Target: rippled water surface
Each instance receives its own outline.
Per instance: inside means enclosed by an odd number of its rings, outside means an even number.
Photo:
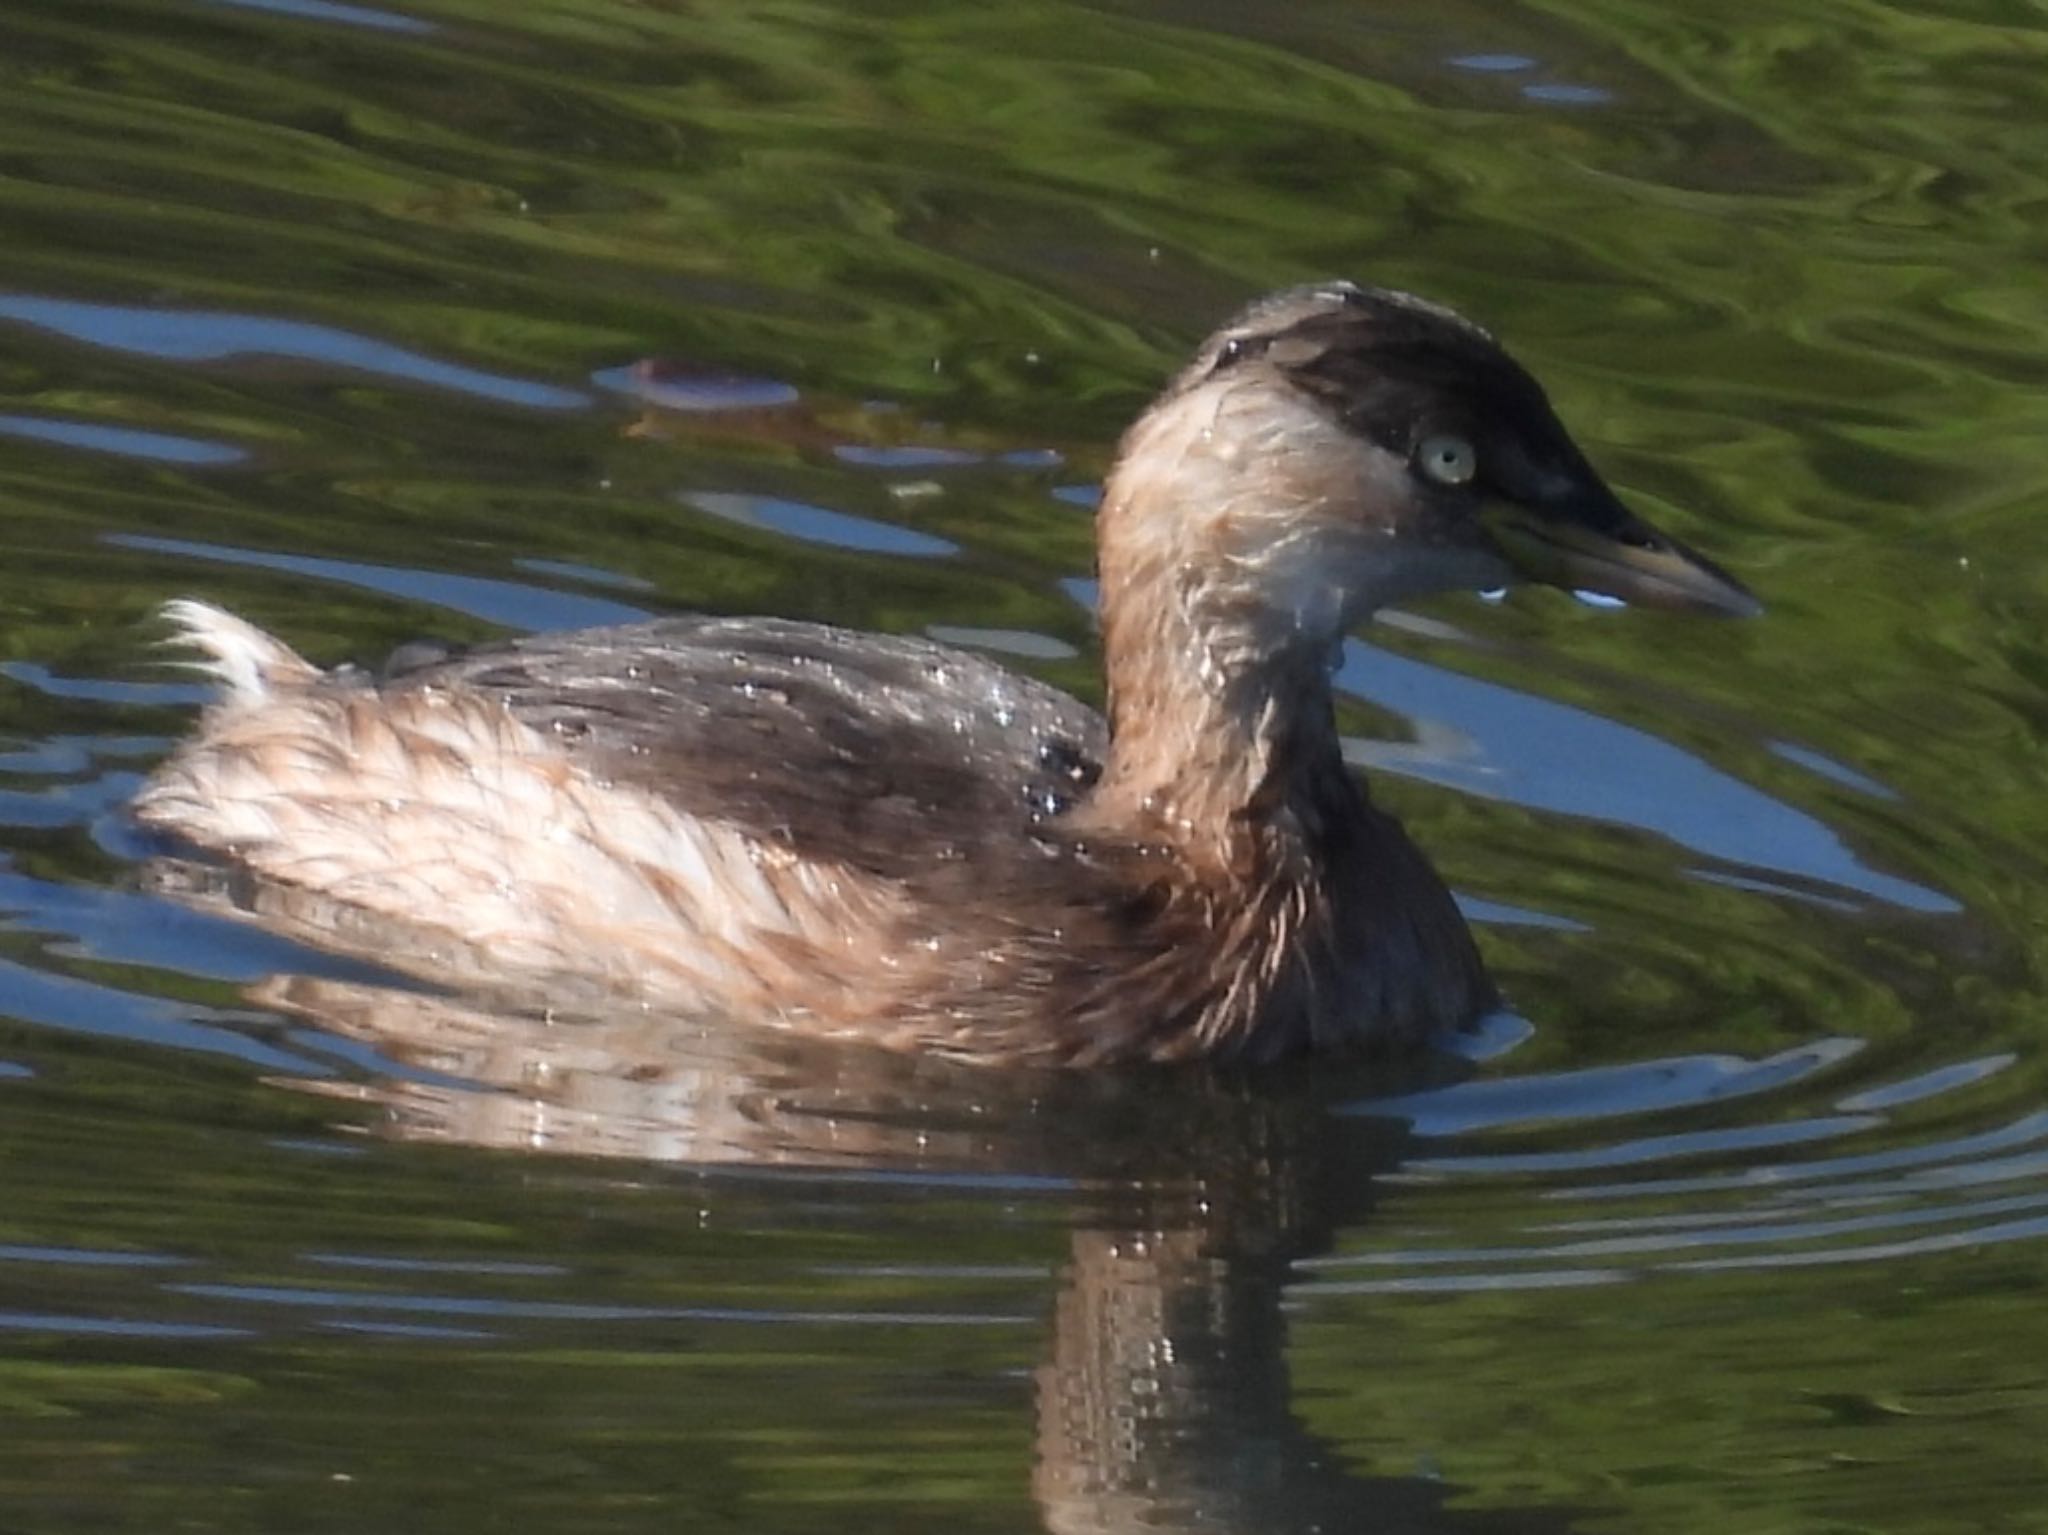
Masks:
[[[0,0],[0,1478],[0,1528],[22,1532],[370,1530],[2048,1530],[2048,1016],[2041,973],[2048,793],[2048,10],[2033,0],[1790,4],[818,4]],[[1120,426],[1210,321],[1258,289],[1338,273],[1417,288],[1471,310],[1515,344],[1624,493],[1753,581],[1771,612],[1745,625],[1593,610],[1551,592],[1419,604],[1354,637],[1339,674],[1351,752],[1466,897],[1519,1012],[1463,1060],[1222,1080],[1166,1074],[1049,1081],[823,1051],[651,1018],[495,1017],[146,894],[120,804],[206,696],[152,652],[159,603],[192,594],[229,603],[322,660],[675,610],[762,611],[945,637],[1094,696],[1088,509]]]

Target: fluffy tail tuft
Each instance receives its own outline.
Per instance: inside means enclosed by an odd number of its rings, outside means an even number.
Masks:
[[[226,702],[240,707],[259,703],[282,691],[301,689],[315,683],[322,674],[317,668],[275,638],[216,606],[195,600],[183,599],[166,603],[161,613],[177,630],[164,645],[199,651],[197,658],[182,662],[219,681],[226,688]]]

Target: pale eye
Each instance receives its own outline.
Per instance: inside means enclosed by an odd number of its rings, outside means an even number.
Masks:
[[[1417,462],[1422,472],[1439,483],[1453,486],[1466,484],[1473,479],[1477,469],[1476,453],[1471,443],[1464,438],[1452,435],[1435,435],[1424,440],[1418,449]]]

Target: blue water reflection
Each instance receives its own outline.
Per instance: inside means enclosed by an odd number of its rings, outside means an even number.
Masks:
[[[870,553],[919,558],[945,557],[958,553],[958,546],[943,538],[882,522],[779,497],[723,492],[686,492],[680,499],[690,506],[738,525],[771,531],[800,541]]]
[[[1472,1081],[1419,1093],[1368,1100],[1347,1107],[1345,1114],[1393,1116],[1407,1120],[1417,1136],[1444,1137],[1537,1122],[1590,1121],[1743,1098],[1779,1090],[1847,1060],[1863,1047],[1860,1039],[1823,1039],[1755,1061],[1732,1055],[1699,1055],[1576,1070]],[[1411,1165],[1442,1168],[1479,1162],[1497,1169],[1499,1158],[1440,1158]]]
[[[228,444],[107,424],[8,414],[0,416],[0,434],[123,457],[196,466],[222,465],[241,461],[249,457],[245,450]]]
[[[1895,791],[1874,779],[1817,751],[1785,741],[1772,741],[1768,747],[1774,754],[1817,775],[1860,793],[1883,800],[1896,801],[1899,797]]]
[[[196,1021],[192,1009],[160,999],[0,960],[0,1014],[11,1020],[58,1029],[80,1036],[101,1037],[232,1058],[266,1070],[301,1076],[327,1076],[328,1068],[311,1058],[279,1050],[233,1029]]]
[[[1942,892],[1869,868],[1822,822],[1732,777],[1671,743],[1587,711],[1407,658],[1355,639],[1346,642],[1336,680],[1341,689],[1429,725],[1423,743],[1349,742],[1350,755],[1369,765],[1525,807],[1649,829],[1684,847],[1731,864],[1772,870],[1865,894],[1893,905],[1929,914],[1957,913],[1960,905]]]
[[[225,920],[188,907],[133,892],[45,881],[0,867],[0,931],[61,939],[57,952],[125,965],[152,966],[210,979],[250,982],[281,971],[314,972],[336,977],[383,978],[372,967],[302,947],[255,924]]]
[[[1614,93],[1602,87],[1561,82],[1549,83],[1532,83],[1521,88],[1521,94],[1527,99],[1548,105],[1587,106],[1606,104],[1614,100]]]
[[[883,446],[855,444],[842,444],[834,447],[833,454],[840,462],[856,467],[892,470],[931,469],[972,466],[983,461],[983,456],[969,451],[938,446],[901,445]]]
[[[775,379],[713,371],[694,371],[680,366],[643,363],[598,370],[591,375],[591,382],[612,392],[628,395],[664,409],[687,413],[706,413],[770,409],[794,404],[801,397],[796,387]]]
[[[155,1322],[37,1312],[0,1311],[0,1330],[25,1331],[62,1337],[67,1335],[104,1336],[144,1340],[220,1340],[254,1337],[253,1329],[236,1326]]]
[[[588,406],[591,398],[583,392],[444,362],[407,349],[332,326],[226,311],[165,310],[51,298],[37,295],[0,293],[0,317],[57,333],[84,344],[180,362],[215,362],[237,357],[264,356],[308,361],[533,409],[564,410]]]
[[[244,9],[258,10],[295,18],[355,26],[377,31],[424,34],[439,30],[435,24],[421,19],[392,12],[328,0],[211,0],[211,3]]]
[[[105,541],[121,547],[185,557],[220,564],[275,570],[358,587],[389,596],[438,606],[509,627],[531,630],[589,627],[636,621],[650,616],[646,610],[608,599],[519,582],[232,547],[145,535],[110,534]]]
[[[211,686],[189,683],[148,683],[101,678],[60,676],[41,664],[23,661],[0,662],[0,676],[50,697],[103,703],[197,707],[210,701],[216,692]]]

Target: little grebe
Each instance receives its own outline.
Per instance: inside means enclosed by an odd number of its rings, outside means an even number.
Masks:
[[[1384,603],[1436,590],[1498,586],[1517,576],[1659,605],[1751,614],[1758,604],[1735,580],[1626,510],[1573,445],[1537,383],[1483,331],[1447,309],[1400,293],[1335,282],[1269,295],[1224,325],[1125,436],[1097,518],[1107,721],[1058,691],[942,645],[773,619],[689,617],[526,639],[461,653],[417,652],[377,673],[321,671],[266,634],[199,602],[168,610],[226,694],[135,800],[138,818],[318,907],[416,926],[494,969],[597,985],[649,1004],[974,1059],[1070,1065],[1206,1057],[1249,1061],[1422,1037],[1480,1016],[1498,997],[1451,896],[1394,820],[1371,806],[1339,752],[1327,666],[1345,630]],[[385,959],[432,975],[432,946]]]

